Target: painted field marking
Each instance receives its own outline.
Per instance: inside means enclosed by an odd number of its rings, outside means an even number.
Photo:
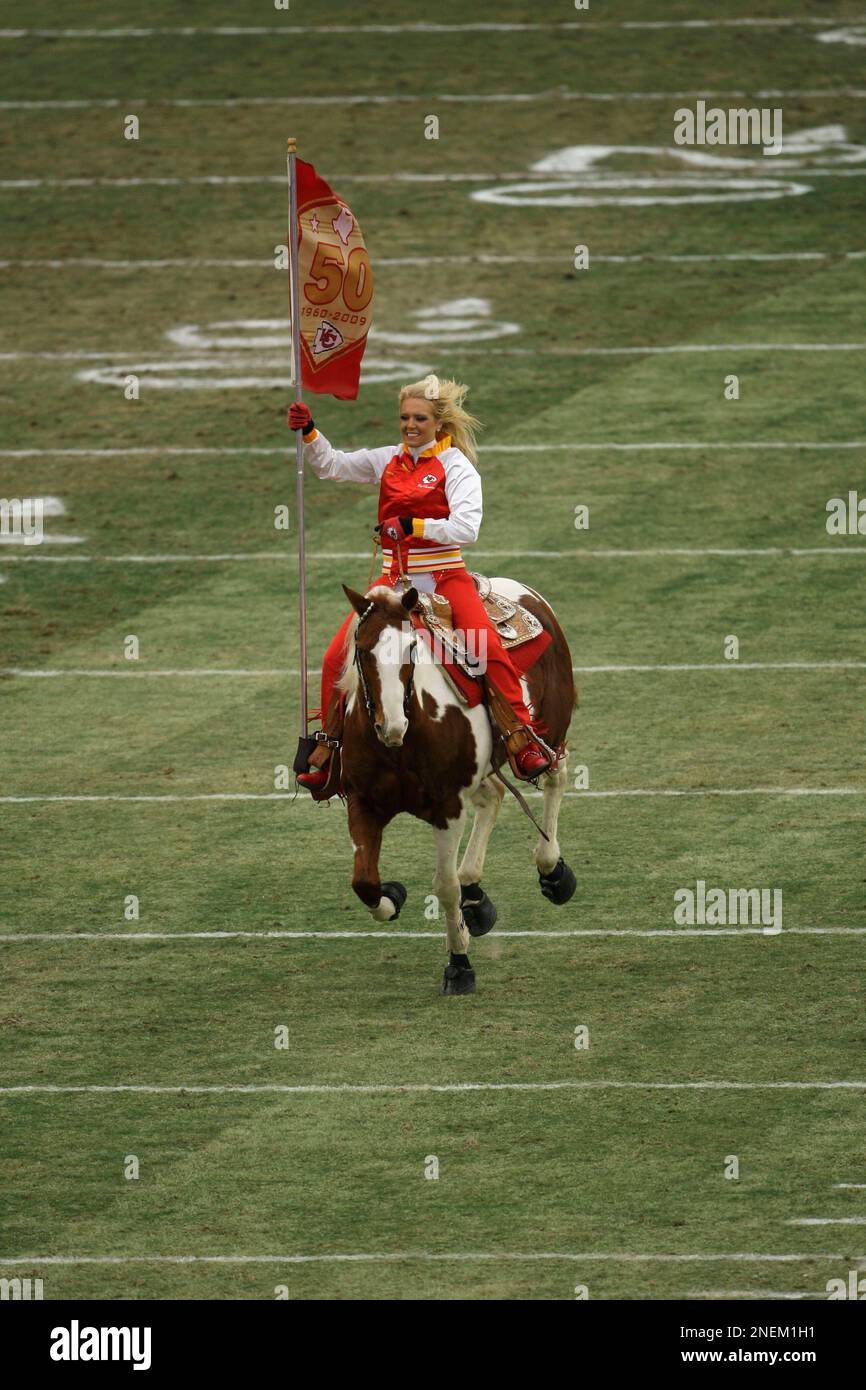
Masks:
[[[152,803],[264,801],[276,802],[293,801],[314,804],[308,793],[272,792],[265,793],[225,792],[221,793],[159,794],[62,794],[40,795],[0,795],[0,804],[130,802]],[[624,797],[650,797],[825,796],[866,796],[866,787],[812,788],[754,787],[748,788],[623,789],[596,791],[564,792],[564,799],[606,799]],[[540,799],[544,793],[527,791],[523,794],[529,799]]]
[[[164,334],[171,346],[155,359],[144,361],[127,360],[81,366],[76,374],[76,380],[111,387],[126,387],[130,373],[140,377],[145,390],[199,391],[267,389],[289,390],[292,383],[286,367],[289,339],[284,319],[243,318],[202,323],[182,323]],[[639,355],[634,347],[579,347],[558,343],[535,350],[525,347],[491,347],[489,339],[511,339],[521,331],[518,322],[492,319],[492,304],[487,298],[463,296],[410,310],[411,327],[398,331],[373,328],[370,336],[375,339],[374,356],[365,361],[361,374],[366,384],[420,378],[431,362],[405,359],[412,349],[426,349],[429,355],[438,345],[473,357],[484,351],[519,357],[543,355],[568,358],[601,355]],[[560,150],[536,168],[579,165],[631,147],[575,147]],[[647,347],[646,353],[713,352],[713,345],[671,345]],[[846,134],[843,127],[827,126],[803,136],[805,150],[812,148],[806,135],[825,141]],[[824,344],[820,351],[866,349],[866,344]],[[866,146],[843,145],[847,158],[866,158]],[[804,351],[802,344],[786,344],[780,351]],[[193,355],[184,360],[175,355],[178,347]],[[747,187],[736,172],[735,189]],[[612,186],[607,175],[601,176],[605,191]],[[384,343],[389,356],[376,356]],[[768,351],[768,345],[758,344],[757,351]],[[794,191],[804,192],[806,187],[791,186]],[[778,196],[780,185],[769,196]],[[741,190],[730,196],[744,197]]]
[[[866,146],[850,142],[845,125],[829,124],[798,131],[786,138],[784,156],[768,165],[764,158],[733,156],[661,145],[615,145],[581,144],[559,148],[531,165],[524,180],[481,187],[470,195],[473,200],[507,206],[585,207],[592,206],[636,206],[739,202],[805,195],[814,189],[806,182],[783,182],[778,178],[799,170],[804,179],[812,172],[823,177],[838,171],[840,165],[862,165],[866,159]],[[637,157],[641,167],[636,174],[617,171],[606,161],[626,156]],[[648,172],[648,161],[677,159],[682,171],[676,174]],[[698,178],[693,171],[696,166],[705,170]],[[535,180],[546,175],[549,181],[540,183]]]
[[[708,90],[632,90],[608,92],[571,90],[560,87],[533,92],[438,93],[437,101],[454,104],[523,104],[552,101],[597,102],[662,101],[708,99],[861,99],[866,98],[866,89],[846,86],[817,88],[768,88]],[[251,96],[227,98],[130,98],[0,99],[0,110],[43,110],[116,109],[121,107],[209,108],[316,106],[383,106],[425,103],[429,98],[414,93],[398,94],[345,93],[334,95],[309,94],[302,96]],[[335,182],[345,182],[352,174],[335,176]]]
[[[126,385],[129,372],[140,376],[144,390],[211,390],[267,388],[288,390],[291,384],[285,364],[290,342],[284,319],[243,318],[202,323],[181,323],[163,334],[171,345],[155,360],[81,368],[76,374],[76,380],[118,387]],[[416,379],[428,370],[430,362],[407,356],[411,350],[422,347],[429,353],[446,346],[454,352],[457,344],[473,344],[519,334],[519,323],[493,319],[491,301],[481,296],[463,296],[409,310],[411,327],[397,331],[375,328],[370,331],[375,340],[373,355],[366,358],[363,371],[365,384]],[[178,348],[197,354],[183,361],[174,355]],[[380,355],[385,344],[387,356]]]
[[[258,939],[265,940],[383,940],[445,940],[445,932],[394,930],[321,931],[309,930],[239,930],[183,932],[15,932],[0,934],[0,943],[47,941],[64,943],[75,941],[161,941]],[[645,938],[766,936],[783,934],[778,930],[759,927],[731,928],[621,929],[506,930],[495,932],[496,938],[523,938],[555,939],[625,937]],[[784,928],[787,935],[866,935],[866,928],[804,928]],[[839,1187],[866,1187],[866,1184],[834,1184]]]
[[[170,1085],[150,1084],[63,1084],[41,1083],[0,1086],[1,1095],[40,1094],[144,1094],[165,1095],[188,1094],[282,1094],[317,1095],[422,1094],[496,1092],[520,1092],[535,1093],[557,1091],[757,1091],[866,1091],[866,1080],[818,1081],[699,1081],[655,1082],[612,1080],[563,1080],[546,1082],[366,1083],[320,1083],[316,1084],[248,1083]],[[786,1224],[866,1224],[865,1217],[836,1222],[807,1219]]]
[[[866,343],[846,342],[842,343],[777,343],[679,344],[662,346],[644,345],[638,346],[592,347],[561,350],[564,355],[593,356],[664,355],[698,353],[767,352],[829,352],[866,350]],[[537,355],[537,349],[525,349],[526,355]],[[515,349],[491,350],[512,353]]]
[[[841,43],[854,46],[866,46],[866,25],[860,24],[855,24],[812,36],[819,41],[827,43]]]
[[[493,186],[479,189],[470,195],[475,201],[510,207],[534,206],[560,208],[578,208],[608,206],[673,206],[777,200],[787,196],[803,196],[814,190],[805,182],[784,182],[777,177],[745,178],[738,174],[696,176],[690,173],[678,173],[674,175],[613,175],[601,173],[537,182],[531,171],[516,182],[503,182]],[[804,171],[803,176],[818,171]]]
[[[866,1183],[837,1182],[833,1184],[833,1187],[837,1189],[847,1189],[862,1190],[866,1189]]]
[[[9,351],[0,352],[0,361],[32,360],[61,361],[81,361],[100,360],[108,356],[131,358],[137,355],[125,350],[111,351],[104,351],[87,349],[45,351],[33,350]]]
[[[275,269],[273,258],[218,258],[184,257],[160,259],[104,259],[89,257],[72,257],[59,259],[0,259],[0,268],[51,269],[79,268],[101,270],[200,268],[233,268],[271,270]],[[593,255],[592,264],[651,265],[656,263],[785,262],[858,260],[866,258],[866,251],[812,252],[811,251],[765,253],[754,252],[732,253]],[[377,268],[442,264],[462,265],[541,264],[572,266],[572,256],[498,255],[479,253],[475,255],[423,255],[377,258]]]
[[[866,556],[866,546],[843,545],[807,548],[780,547],[755,549],[743,548],[726,549],[718,548],[696,549],[676,548],[595,550],[575,548],[571,551],[548,551],[532,550],[474,551],[474,559],[618,559],[673,558],[697,559],[706,557],[725,558],[807,558],[820,555],[831,555],[839,557]],[[74,554],[59,556],[28,553],[0,554],[0,564],[33,563],[68,564],[153,564],[277,562],[285,564],[294,563],[294,556],[275,548],[271,551],[249,553],[169,554],[107,556]],[[369,551],[347,552],[307,552],[307,560],[325,561],[369,559]]]
[[[843,1226],[866,1225],[866,1216],[851,1216],[849,1217],[823,1218],[800,1218],[788,1219],[785,1224],[800,1226],[821,1226],[836,1225]]]
[[[388,175],[347,173],[333,177],[334,184],[427,185],[479,183],[495,186],[472,195],[478,200],[508,206],[529,206],[572,207],[606,205],[672,205],[765,200],[804,195],[812,191],[808,184],[783,179],[785,169],[766,169],[763,179],[751,179],[732,174],[713,176],[682,172],[672,175],[599,176],[582,184],[562,177],[544,181],[539,175],[523,171],[426,173],[410,171]],[[23,194],[41,189],[66,190],[93,188],[112,190],[158,187],[200,187],[221,188],[284,184],[286,175],[242,175],[224,174],[203,176],[124,176],[34,177],[0,179],[0,189]],[[800,170],[800,177],[866,178],[866,169],[805,167]],[[645,190],[633,197],[624,195],[627,189]],[[593,196],[605,188],[615,196]],[[665,194],[664,189],[685,191]]]
[[[475,347],[464,342],[454,345],[454,355],[491,356],[560,357],[564,358],[687,355],[691,354],[806,353],[866,352],[866,342],[852,342],[686,344],[577,347]],[[21,349],[0,352],[0,361],[38,360],[47,361],[96,361],[112,358],[128,359],[124,364],[127,370],[172,366],[176,368],[199,369],[233,366],[249,368],[276,365],[275,357],[249,353],[240,358],[213,355],[203,359],[172,358],[170,349],[163,349],[157,361],[135,364],[135,352],[118,349],[35,350]],[[288,378],[275,377],[262,380],[262,384],[283,387]],[[423,346],[420,340],[413,343],[415,347]]]
[[[680,664],[579,666],[572,667],[573,672],[584,674],[636,672],[644,673],[659,672],[710,671],[730,670],[736,668],[743,670],[808,670],[831,669],[866,669],[866,661],[840,661],[819,662],[795,661],[773,662],[733,662]],[[286,674],[300,674],[300,671]]]
[[[766,1253],[744,1252],[704,1253],[580,1252],[522,1252],[500,1251],[472,1252],[431,1252],[418,1250],[402,1252],[356,1252],[316,1254],[249,1255],[61,1255],[0,1257],[0,1266],[55,1265],[196,1264],[288,1264],[355,1263],[532,1261],[654,1263],[800,1263],[852,1261],[859,1265],[866,1257],[839,1253]]]
[[[189,390],[288,389],[291,384],[281,355],[250,352],[238,357],[216,350],[195,358],[176,357],[174,348],[167,348],[151,360],[138,362],[136,354],[126,350],[47,350],[19,349],[0,352],[0,362],[28,361],[96,363],[100,365],[78,369],[76,380],[118,387],[126,386],[128,374],[140,375],[145,392],[157,389]],[[816,354],[866,351],[866,343],[770,343],[645,345],[606,347],[541,346],[537,347],[474,346],[465,339],[452,345],[452,356],[571,359],[599,357],[636,357],[713,354],[795,353]],[[429,362],[417,361],[418,349],[423,346],[420,338],[415,341],[416,359],[401,356],[371,357],[361,373],[366,385],[398,380],[425,370]],[[427,339],[428,355],[436,345]],[[535,445],[532,451],[538,453],[543,446]],[[486,446],[489,453],[497,446]]]
[[[87,678],[147,679],[152,678],[180,679],[219,678],[281,679],[300,675],[300,668],[267,669],[207,668],[183,668],[131,670],[119,668],[42,668],[0,667],[0,678],[19,679]],[[816,671],[841,669],[866,670],[866,661],[832,660],[810,662],[800,661],[778,662],[734,662],[679,664],[648,664],[573,666],[572,672],[582,674],[712,672],[738,670],[761,671],[792,670]]]
[[[292,37],[302,34],[435,34],[439,33],[552,31],[563,32],[617,28],[648,30],[680,29],[811,27],[831,29],[859,24],[857,18],[819,18],[812,16],[764,17],[658,20],[628,20],[516,21],[448,23],[425,21],[387,23],[232,26],[170,26],[91,28],[33,28],[17,27],[0,30],[0,38],[12,39],[68,37],[98,39],[147,38],[157,36],[277,37]]]
[[[479,453],[515,453],[563,451],[618,452],[675,451],[733,451],[866,449],[866,439],[834,441],[673,441],[589,442],[585,441],[486,445],[479,446]],[[188,446],[154,445],[119,447],[30,448],[0,449],[0,458],[64,457],[107,458],[130,456],[231,457],[242,455],[289,457],[290,445],[280,446]],[[109,354],[97,353],[93,356],[104,356]]]
[[[730,1299],[745,1300],[784,1300],[799,1301],[813,1299],[826,1299],[826,1293],[812,1291],[808,1292],[797,1292],[758,1290],[689,1290],[683,1296],[688,1298],[699,1299],[726,1300]]]

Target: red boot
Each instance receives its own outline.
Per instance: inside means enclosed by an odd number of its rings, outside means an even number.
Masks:
[[[297,774],[297,780],[300,785],[312,791],[321,791],[327,783],[329,774],[329,768],[327,765],[323,768],[313,768],[303,773]]]
[[[551,761],[542,751],[538,744],[529,741],[526,746],[515,753],[514,758],[519,775],[526,780],[534,779],[551,767]]]

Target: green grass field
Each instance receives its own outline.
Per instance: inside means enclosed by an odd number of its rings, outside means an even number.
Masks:
[[[864,1190],[864,1163],[863,862],[866,539],[826,532],[828,499],[866,493],[863,13],[854,0],[729,0],[720,26],[643,28],[645,3],[465,6],[441,0],[428,22],[531,26],[417,33],[418,11],[397,0],[373,6],[153,2],[131,20],[128,4],[0,4],[3,43],[0,496],[59,498],[40,547],[0,542],[0,878],[3,1219],[0,1277],[43,1277],[45,1299],[481,1299],[648,1299],[825,1295],[826,1281],[866,1262]],[[550,598],[569,638],[581,694],[569,742],[590,783],[564,800],[559,837],[579,883],[570,905],[554,909],[538,892],[531,825],[507,804],[491,844],[483,883],[500,910],[496,931],[475,945],[476,997],[439,998],[444,945],[429,899],[435,848],[427,827],[401,818],[386,832],[381,871],[410,889],[399,923],[380,936],[353,894],[345,808],[274,793],[275,767],[291,763],[299,730],[296,541],[285,276],[272,262],[286,235],[285,135],[358,214],[377,277],[376,329],[358,402],[313,401],[317,423],[344,448],[394,440],[398,383],[429,369],[467,381],[483,423],[485,519],[471,567],[527,581]],[[346,608],[340,585],[366,586],[375,502],[371,490],[307,482],[311,704],[317,703],[319,657]],[[673,142],[674,111],[704,95],[718,106],[779,106],[793,150],[705,149],[717,167],[684,164]],[[674,892],[696,884],[783,890],[783,932],[675,927]],[[557,149],[616,147],[589,176],[529,172]],[[714,7],[664,0],[652,21],[719,18]],[[457,300],[465,327],[434,332],[435,310]],[[859,25],[861,43],[821,42],[821,33]],[[141,374],[140,400],[124,399],[124,373]],[[517,203],[473,197],[520,184]],[[274,507],[290,505],[292,531],[274,530]],[[84,33],[134,25],[154,32],[122,37]],[[140,139],[123,139],[125,115],[140,116]],[[574,268],[574,246],[589,246],[590,269]],[[526,202],[545,191],[583,202]],[[222,24],[273,32],[219,35]]]

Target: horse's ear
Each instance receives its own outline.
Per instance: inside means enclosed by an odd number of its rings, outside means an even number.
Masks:
[[[411,612],[417,607],[419,598],[417,588],[411,587],[403,594],[401,602],[407,612]]]
[[[355,611],[360,615],[369,607],[370,599],[348,587],[344,584],[342,586],[345,594]]]

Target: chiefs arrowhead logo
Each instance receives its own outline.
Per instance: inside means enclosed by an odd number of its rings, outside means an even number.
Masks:
[[[351,212],[342,204],[337,217],[331,220],[331,225],[334,230],[340,237],[344,245],[348,244],[349,237],[355,225],[354,218]]]
[[[436,483],[437,479],[436,475],[432,474],[426,474],[421,480],[421,485],[432,485]]]
[[[343,343],[343,336],[337,328],[328,321],[323,321],[318,327],[313,341],[312,350],[314,354],[320,354],[331,351]]]

